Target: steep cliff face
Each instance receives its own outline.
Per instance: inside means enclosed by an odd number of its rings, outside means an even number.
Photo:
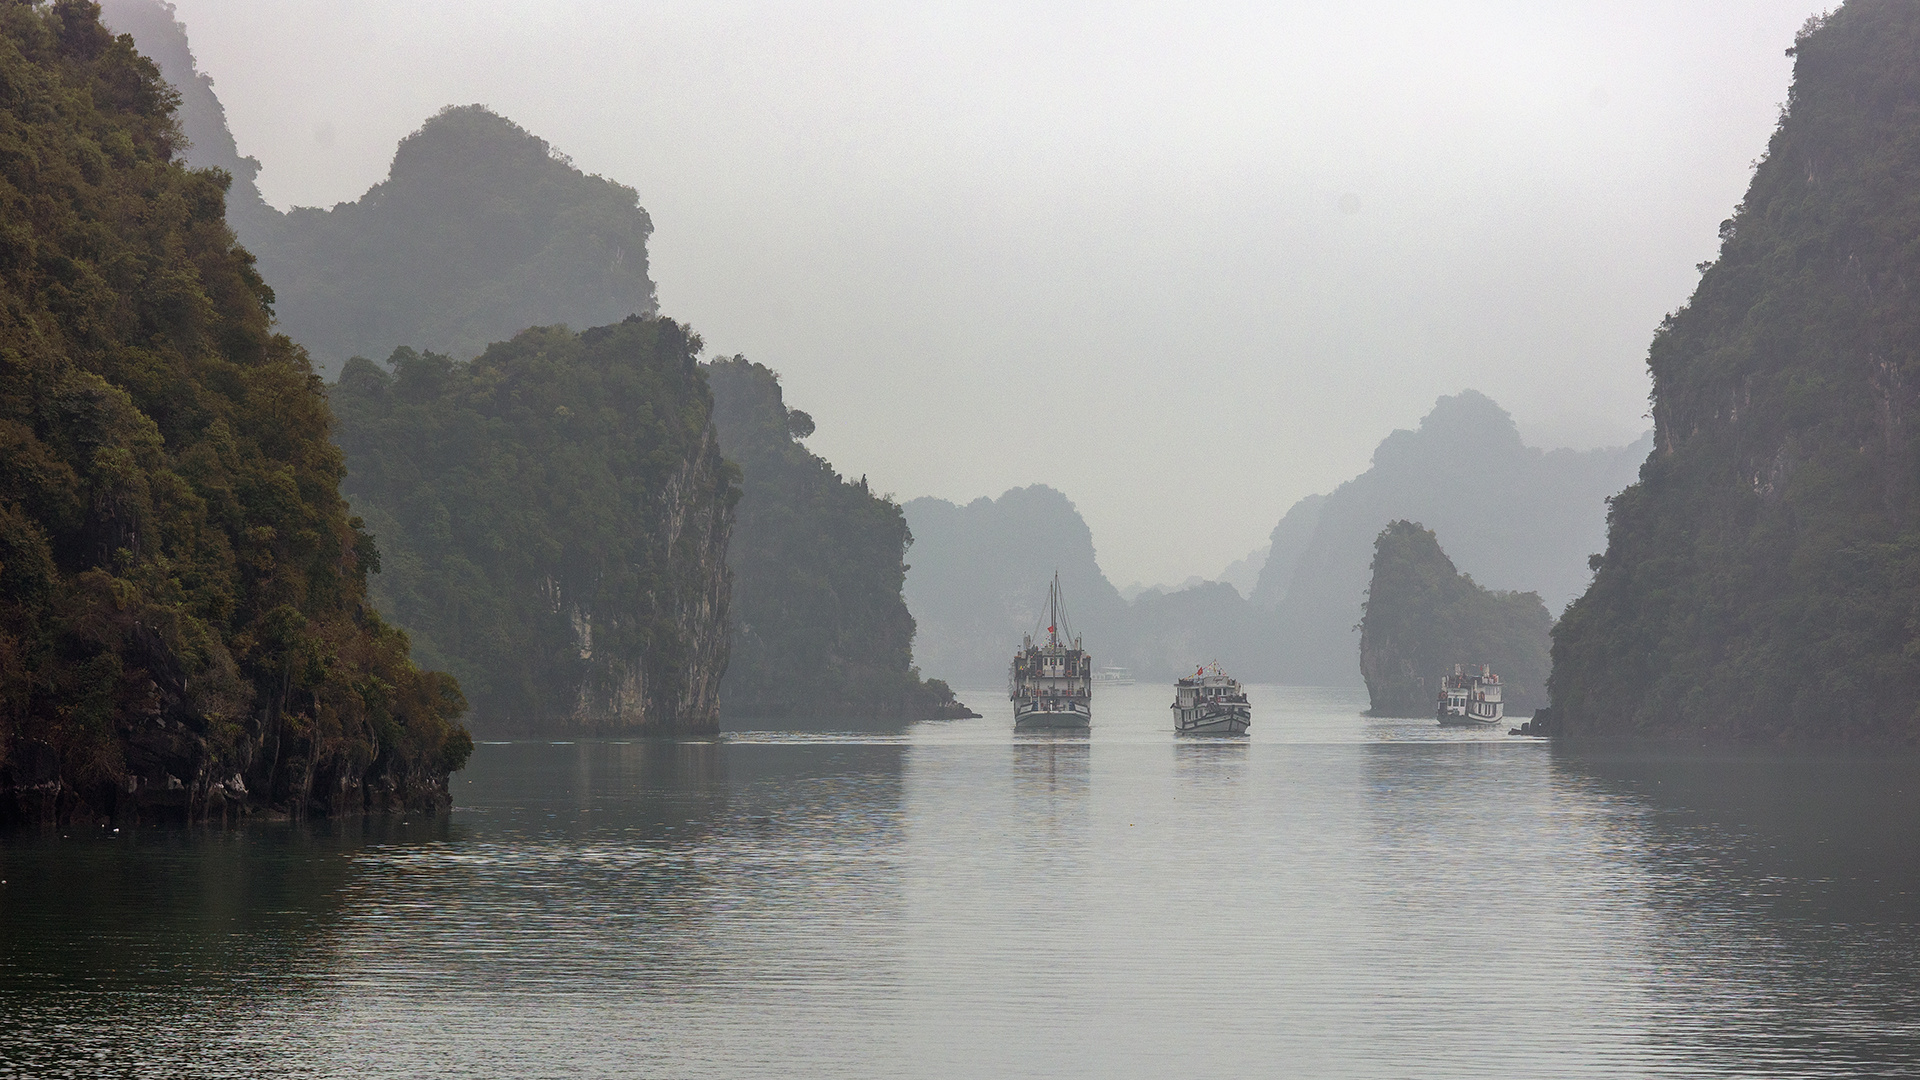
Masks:
[[[737,356],[704,365],[715,400],[715,418],[723,454],[742,469],[742,496],[728,553],[734,576],[733,652],[723,687],[723,708],[728,719],[923,719],[966,714],[943,681],[921,679],[911,660],[915,623],[902,596],[906,549],[913,542],[900,506],[871,492],[864,481],[849,482],[800,443],[815,427],[808,414],[787,407],[775,372]]]
[[[411,634],[417,650],[464,677],[477,728],[493,731],[614,731],[678,734],[717,731],[720,681],[727,665],[730,580],[726,560],[738,473],[720,458],[709,393],[695,363],[699,340],[672,320],[636,317],[576,334],[561,328],[530,329],[469,363],[401,348],[390,359],[391,372],[361,358],[349,363],[332,395],[348,472],[345,490],[387,552],[374,595],[384,611]]]
[[[1501,677],[1507,712],[1521,717],[1546,703],[1550,618],[1537,592],[1491,592],[1459,572],[1441,548],[1434,532],[1404,520],[1390,523],[1377,537],[1360,638],[1360,668],[1370,695],[1372,716],[1425,717],[1435,713],[1440,677],[1459,665],[1488,665]]]
[[[223,178],[178,165],[172,94],[153,65],[100,26],[91,3],[62,3],[0,5],[0,306],[0,823],[205,818],[265,809],[293,815],[447,803],[447,772],[462,765],[472,743],[455,721],[464,705],[453,679],[413,667],[406,640],[366,604],[366,576],[378,554],[338,493],[341,471],[322,388],[297,345],[269,331],[268,292],[223,221]]]
[[[1920,6],[1900,0],[1853,0],[1829,17],[1811,21],[1798,39],[1790,104],[1741,205],[1721,227],[1722,247],[1687,306],[1662,323],[1649,352],[1657,443],[1636,484],[1613,502],[1608,546],[1593,583],[1556,628],[1552,688],[1558,731],[1573,739],[1910,743],[1920,740],[1920,524],[1915,516],[1920,444],[1911,436],[1920,408],[1920,67]]]

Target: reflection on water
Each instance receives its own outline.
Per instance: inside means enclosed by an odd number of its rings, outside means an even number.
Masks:
[[[1615,804],[1628,812],[1612,815],[1619,851],[1640,869],[1650,930],[1646,952],[1650,991],[1667,1022],[1650,1036],[1701,1068],[1736,1057],[1758,1075],[1911,1075],[1920,1059],[1920,790],[1920,771],[1912,762],[1831,758],[1802,761],[1778,756],[1720,759],[1561,755],[1554,763],[1555,778],[1584,803]]]
[[[1087,737],[1014,737],[1009,716],[862,733],[735,732],[718,741],[482,744],[446,819],[6,838],[0,864],[0,1076],[1129,1076],[1286,1074],[1329,1077],[1776,1076],[1900,1075],[1920,1071],[1920,770],[1906,763],[1580,758],[1525,740],[1364,717],[1352,692],[1253,686],[1254,731],[1247,740],[1174,740],[1161,687],[1104,689]]]

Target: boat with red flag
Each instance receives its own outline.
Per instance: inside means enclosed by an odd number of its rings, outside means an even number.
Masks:
[[[1010,698],[1014,702],[1015,730],[1084,729],[1090,728],[1093,673],[1091,659],[1082,647],[1080,638],[1070,632],[1057,572],[1051,585],[1042,639],[1038,631],[1024,636],[1021,650],[1014,656],[1010,670]]]
[[[1176,684],[1176,700],[1171,706],[1175,713],[1176,733],[1183,734],[1244,735],[1250,727],[1251,713],[1249,702],[1240,683],[1223,672],[1216,662],[1209,671],[1204,665],[1197,668],[1193,676],[1180,679]]]

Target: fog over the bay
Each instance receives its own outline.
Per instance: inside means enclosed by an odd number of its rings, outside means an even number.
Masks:
[[[1509,409],[1532,444],[1581,448],[1630,442],[1648,426],[1644,350],[1662,315],[1685,301],[1787,93],[1792,35],[1816,8],[1806,0],[1695,3],[1051,4],[456,2],[449,0],[175,0],[267,199],[282,207],[350,201],[384,176],[396,142],[447,103],[485,102],[594,171],[636,188],[656,227],[651,253],[663,313],[692,323],[715,354],[742,352],[781,371],[789,401],[819,421],[810,447],[881,491],[962,501],[1041,481],[1068,493],[1091,524],[1103,566],[1115,582],[1208,576],[1260,544],[1288,505],[1356,475],[1389,430],[1415,425],[1439,395],[1475,387]]]

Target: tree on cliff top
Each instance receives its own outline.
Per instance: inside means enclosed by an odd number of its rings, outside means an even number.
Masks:
[[[456,672],[474,705],[476,727],[533,731],[551,725],[619,730],[704,731],[716,727],[719,679],[726,665],[729,591],[725,562],[735,476],[718,455],[708,389],[697,371],[698,338],[670,319],[636,318],[575,334],[563,328],[532,328],[467,363],[402,347],[390,359],[391,373],[364,358],[351,360],[331,393],[348,470],[346,491],[386,549],[375,596],[392,619],[411,633],[421,655]]]
[[[723,453],[743,470],[743,491],[729,552],[735,587],[733,653],[722,691],[722,705],[728,717],[780,718],[915,719],[955,714],[951,690],[940,680],[921,681],[911,662],[915,622],[901,594],[911,536],[899,504],[870,492],[865,481],[849,482],[800,442],[815,428],[808,414],[786,407],[776,373],[736,355],[705,364]]]
[[[1469,575],[1461,574],[1439,545],[1434,532],[1404,519],[1390,523],[1376,537],[1371,579],[1361,625],[1361,666],[1374,716],[1412,717],[1433,715],[1441,677],[1455,666],[1488,664],[1502,680],[1508,709],[1517,714],[1545,705],[1550,619],[1542,599],[1534,592],[1495,592],[1477,585]]]
[[[1920,742],[1920,406],[1920,6],[1905,0],[1854,0],[1829,17],[1811,20],[1798,39],[1790,103],[1741,204],[1721,226],[1721,257],[1706,267],[1690,303],[1661,324],[1649,352],[1656,445],[1636,484],[1612,502],[1608,547],[1589,591],[1570,608],[1555,632],[1552,691],[1557,729],[1573,738]]]
[[[0,788],[10,792],[0,817],[47,818],[106,813],[143,788],[184,786],[190,813],[231,798],[299,811],[363,806],[372,785],[434,799],[471,744],[454,721],[463,705],[453,679],[414,669],[406,640],[366,606],[366,575],[377,563],[371,541],[347,515],[322,387],[298,346],[269,330],[269,292],[223,221],[224,173],[188,171],[176,162],[175,94],[126,38],[113,38],[82,0],[37,5],[0,2],[0,351]]]

